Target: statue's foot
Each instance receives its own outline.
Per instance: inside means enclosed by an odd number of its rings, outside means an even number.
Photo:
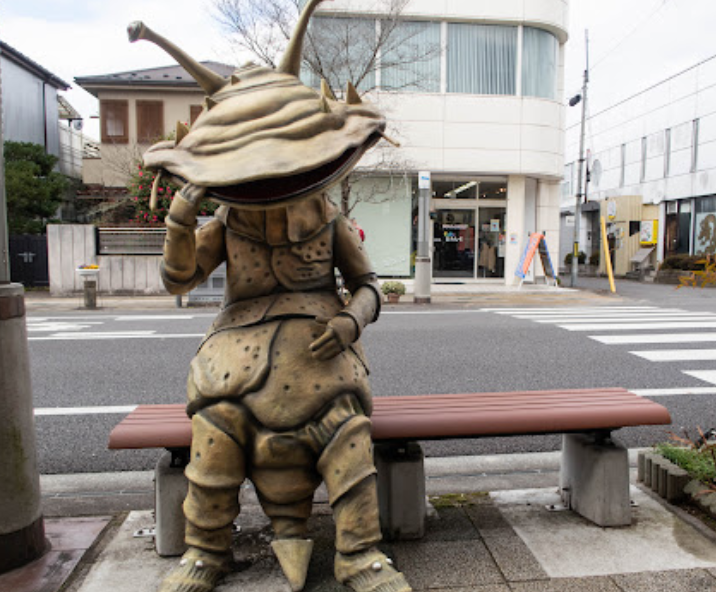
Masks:
[[[194,547],[190,547],[183,556],[178,565],[163,581],[158,592],[211,592],[219,581],[229,570],[231,554],[222,554],[210,553]]]
[[[393,567],[393,562],[381,552],[373,548],[366,551],[349,555],[345,555],[341,553],[336,553],[335,564],[335,573],[336,579],[356,592],[412,592],[412,589],[403,575]]]

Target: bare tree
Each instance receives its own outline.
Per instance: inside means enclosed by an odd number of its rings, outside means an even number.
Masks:
[[[373,4],[360,18],[348,14],[316,15],[307,33],[303,56],[303,80],[316,88],[323,78],[339,97],[350,80],[361,93],[369,93],[378,87],[382,90],[422,90],[435,91],[439,89],[439,68],[423,67],[440,58],[439,34],[434,41],[427,43],[423,34],[430,23],[406,21],[403,12],[409,0],[373,0]],[[303,4],[303,0],[213,0],[216,18],[238,49],[270,67],[276,67],[286,47]],[[395,148],[380,145],[378,158],[374,159],[370,168],[360,167],[341,183],[341,209],[347,216],[359,201],[368,202],[379,199],[378,194],[367,197],[352,190],[358,182],[376,172],[389,176],[402,176],[414,166],[401,158]]]

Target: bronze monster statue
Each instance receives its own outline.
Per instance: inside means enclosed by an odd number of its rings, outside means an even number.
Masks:
[[[190,130],[179,123],[175,141],[157,143],[144,154],[145,166],[184,184],[173,200],[168,216],[162,275],[170,293],[185,293],[204,281],[221,262],[227,262],[227,282],[223,307],[193,359],[186,387],[193,434],[190,462],[185,471],[190,485],[185,504],[187,552],[161,585],[161,592],[209,592],[231,566],[231,525],[239,511],[239,487],[250,478],[276,535],[271,545],[293,590],[303,589],[313,546],[306,533],[315,489],[325,481],[336,524],[335,577],[357,592],[410,592],[406,579],[375,546],[381,540],[369,417],[372,406],[367,367],[359,338],[364,327],[378,318],[381,299],[376,277],[354,227],[327,197],[325,189],[345,176],[364,153],[382,137],[386,122],[374,106],[362,100],[349,83],[344,102],[337,100],[324,81],[320,94],[298,80],[303,40],[311,14],[321,0],[310,0],[303,10],[281,65],[275,70],[250,64],[224,79],[139,22],[129,25],[130,40],[147,39],[167,50],[196,80],[208,94],[203,111]],[[205,197],[221,202],[214,219],[195,230],[198,202]],[[352,295],[347,305],[336,292],[335,267],[340,270]]]

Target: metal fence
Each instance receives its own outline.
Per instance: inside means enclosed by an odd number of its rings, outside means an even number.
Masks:
[[[162,228],[152,229],[145,228],[141,229],[131,228],[98,228],[98,255],[162,255],[166,230]]]

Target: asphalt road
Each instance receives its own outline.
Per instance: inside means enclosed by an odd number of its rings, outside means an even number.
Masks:
[[[675,428],[716,427],[716,383],[684,372],[716,372],[716,359],[695,359],[688,353],[682,361],[658,361],[630,352],[690,350],[716,351],[716,341],[699,343],[605,344],[593,338],[602,336],[672,334],[716,334],[716,290],[675,292],[673,288],[635,284],[631,293],[622,285],[622,297],[568,324],[561,315],[577,316],[575,305],[561,307],[555,303],[486,308],[475,304],[388,307],[378,323],[368,328],[362,337],[369,357],[374,396],[491,391],[619,386],[635,390],[673,389],[655,399],[671,410]],[[40,470],[44,474],[150,469],[158,458],[158,451],[106,451],[107,435],[124,414],[106,407],[182,402],[188,365],[201,337],[217,311],[209,309],[159,311],[85,312],[29,314],[28,326]],[[424,445],[428,456],[546,451],[559,449],[559,436],[429,442]],[[666,427],[622,429],[617,437],[629,447],[647,446],[666,438]],[[647,322],[655,323],[660,315],[674,315],[673,328],[628,330],[612,327],[634,322],[631,316],[647,314]],[[610,329],[577,330],[564,328],[583,322],[593,326],[608,316],[614,317],[607,325]],[[601,290],[600,279],[588,287]],[[677,308],[692,315],[667,311]],[[655,307],[638,310],[623,307]],[[699,394],[683,394],[695,388]]]

